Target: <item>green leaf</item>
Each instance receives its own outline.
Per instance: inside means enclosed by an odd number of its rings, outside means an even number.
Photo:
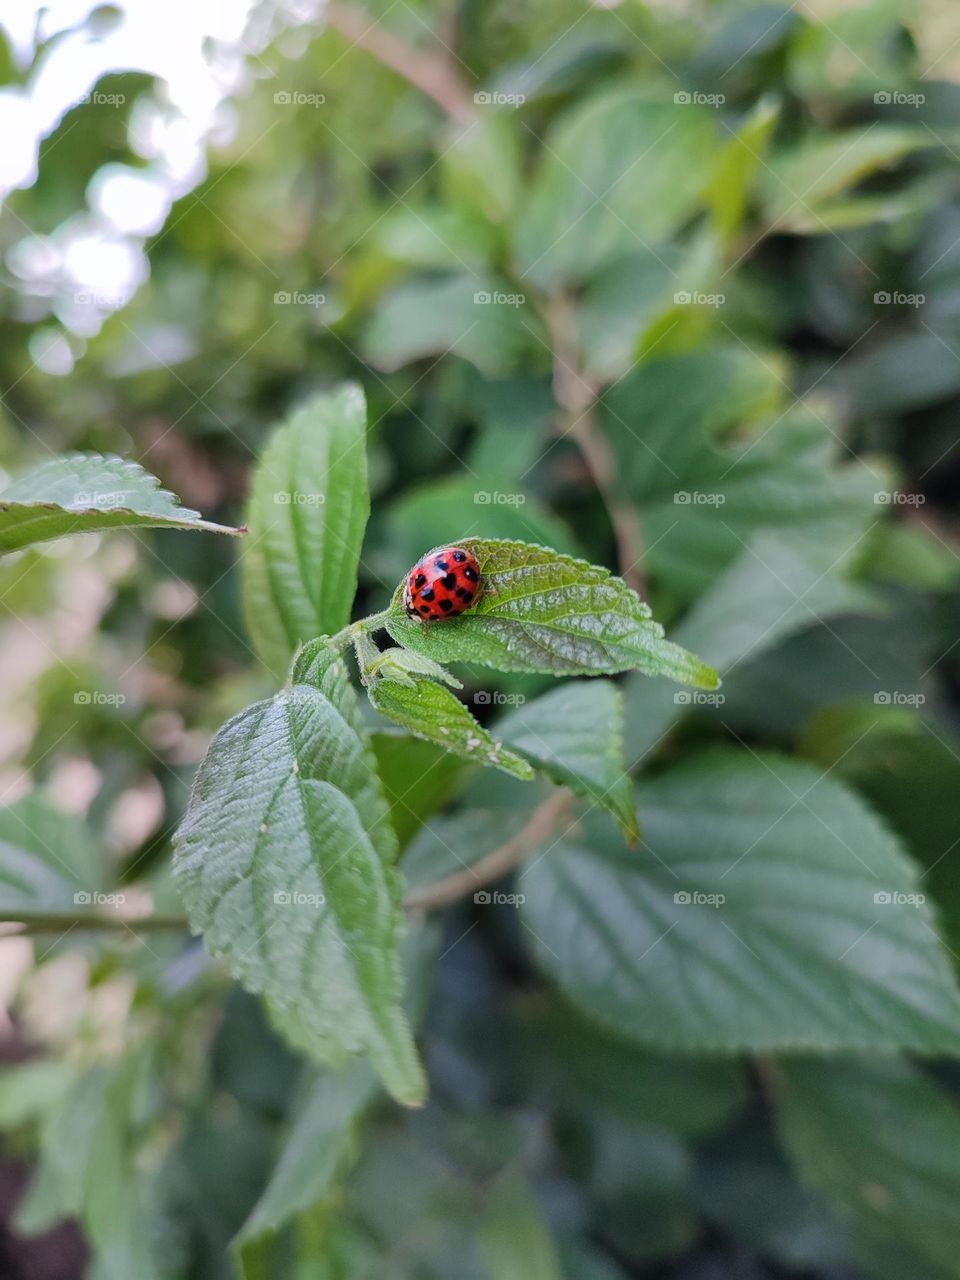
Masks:
[[[533,770],[525,760],[505,748],[478,723],[463,703],[448,689],[429,680],[420,679],[412,687],[394,682],[377,681],[367,689],[371,703],[376,710],[414,735],[440,745],[454,754],[478,764],[491,765],[519,778],[533,778]]]
[[[462,688],[462,683],[457,679],[444,667],[421,654],[398,647],[391,647],[382,651],[366,668],[367,673],[379,675],[380,679],[396,682],[414,688],[418,682],[415,677],[424,677],[447,685],[453,688]]]
[[[646,95],[632,86],[617,86],[574,106],[548,133],[540,167],[516,226],[515,249],[522,277],[543,288],[583,281],[620,254],[649,247],[669,237],[697,208],[704,185],[703,157],[712,153],[716,145],[715,122],[708,108]]]
[[[427,546],[449,545],[456,539],[481,533],[485,536],[538,543],[554,547],[568,554],[577,554],[577,545],[565,523],[509,476],[497,473],[471,459],[471,476],[429,481],[405,492],[393,505],[386,518],[386,543],[383,572],[398,576],[413,565]],[[518,475],[533,463],[520,459],[514,463]]]
[[[853,186],[878,170],[889,166],[917,150],[946,144],[931,131],[917,128],[873,124],[868,126],[823,134],[809,134],[800,144],[773,152],[763,177],[762,190],[765,217],[779,230],[810,230],[810,214],[827,201]]]
[[[424,1083],[400,1000],[401,968],[398,954],[400,882],[393,868],[396,847],[387,807],[345,668],[320,642],[304,651],[294,675],[311,677],[238,714],[217,733],[198,773],[187,813],[175,839],[174,874],[193,928],[247,989],[264,995],[275,1021],[293,1042],[320,1062],[340,1065],[348,1054],[368,1051],[387,1088],[402,1102],[416,1105],[423,1099]]]
[[[743,222],[750,193],[755,175],[760,171],[777,122],[777,110],[772,100],[762,100],[745,120],[737,132],[731,134],[714,161],[712,176],[705,193],[718,228],[727,243],[738,233]]]
[[[277,675],[283,672],[298,644],[321,634],[333,634],[348,623],[355,591],[361,547],[369,510],[366,449],[366,409],[362,389],[349,383],[334,393],[319,395],[295,412],[274,434],[254,474],[248,517],[250,536],[244,560],[244,606],[249,630],[260,658]]]
[[[39,793],[31,793],[8,807],[0,808],[0,915],[27,922],[34,916],[60,912],[78,913],[96,907],[95,897],[103,886],[103,868],[100,853],[84,825],[76,818],[57,809]]]
[[[523,184],[522,169],[522,151],[516,130],[505,113],[480,113],[464,127],[455,126],[449,143],[444,146],[439,162],[443,190],[450,204],[478,213],[493,223],[504,222],[511,213]]]
[[[415,279],[401,286],[384,298],[365,332],[362,347],[365,358],[378,368],[391,371],[420,358],[451,352],[467,360],[489,376],[508,374],[525,360],[543,360],[547,350],[535,337],[543,328],[521,290],[504,278],[462,271],[440,279]]]
[[[655,1053],[598,1027],[595,1021],[582,1018],[566,1004],[558,1000],[542,1012],[524,1007],[517,1032],[532,1060],[529,1067],[539,1086],[549,1090],[551,1097],[573,1098],[593,1114],[601,1109],[634,1126],[657,1127],[695,1138],[729,1124],[748,1101],[749,1091],[743,1066],[733,1058],[703,1058]]]
[[[803,1181],[823,1194],[842,1216],[852,1222],[865,1249],[898,1253],[903,1247],[915,1250],[921,1265],[912,1274],[959,1275],[960,1231],[955,1208],[960,1191],[960,1115],[955,1104],[916,1068],[903,1061],[879,1061],[873,1058],[824,1062],[810,1059],[787,1060],[775,1066],[778,1129]]]
[[[96,1067],[78,1079],[49,1112],[42,1128],[40,1161],[26,1197],[17,1208],[16,1227],[27,1235],[47,1230],[64,1217],[78,1217],[96,1258],[95,1280],[127,1280],[134,1275],[143,1280],[159,1280],[161,1273],[152,1256],[145,1178],[136,1161],[134,1112],[144,1059],[136,1056],[123,1058],[117,1065]]]
[[[720,750],[660,776],[639,792],[646,858],[625,849],[588,820],[582,842],[567,841],[533,864],[520,878],[525,915],[540,961],[572,999],[592,1016],[645,1044],[688,1050],[909,1048],[930,1054],[960,1049],[960,996],[919,890],[915,871],[892,836],[854,794],[819,771],[786,759]]]
[[[632,784],[623,757],[624,718],[622,696],[618,687],[608,680],[568,683],[516,708],[496,724],[501,737],[557,783],[571,788],[577,794],[585,796],[612,813],[630,842],[640,839]]]
[[[244,530],[203,521],[197,512],[181,507],[176,496],[160,487],[160,481],[135,463],[108,455],[73,453],[50,459],[14,480],[0,495],[0,553],[14,551],[33,543],[59,538],[73,533],[105,530],[113,528],[166,527],[240,535]]]
[[[726,679],[740,664],[776,646],[786,636],[837,614],[860,612],[877,607],[863,589],[841,579],[842,566],[832,545],[815,546],[798,538],[778,533],[755,535],[750,544],[698,600],[674,631],[678,643],[704,656]],[[631,768],[656,746],[676,721],[695,710],[723,706],[724,694],[705,705],[662,684],[632,674],[622,686],[626,705],[626,757]]]
[[[378,769],[389,806],[391,820],[402,851],[422,824],[452,796],[467,767],[460,759],[433,743],[393,730],[372,733],[372,743],[377,759]]]
[[[651,619],[649,607],[620,579],[612,576],[607,569],[528,543],[466,537],[457,543],[477,556],[482,577],[481,595],[466,614],[431,625],[407,619],[402,613],[402,582],[395,596],[394,609],[386,624],[391,636],[401,644],[442,662],[473,661],[505,671],[545,672],[560,675],[608,674],[633,668],[709,688],[717,687],[716,673],[663,637],[663,628]]]
[[[0,1076],[0,1129],[9,1130],[26,1122],[43,1117],[58,1105],[75,1079],[75,1069],[63,1061],[52,1059],[39,1059],[5,1067]]]
[[[319,1075],[292,1125],[268,1183],[236,1238],[235,1244],[241,1245],[278,1230],[299,1214],[320,1205],[330,1193],[356,1146],[358,1122],[375,1092],[375,1080],[365,1066],[354,1066],[345,1071]]]
[[[785,381],[774,363],[741,349],[698,352],[650,361],[625,378],[601,403],[603,424],[618,458],[626,489],[640,509],[649,569],[687,599],[702,593],[760,530],[798,533],[846,552],[878,518],[875,492],[892,487],[885,470],[875,462],[844,457],[839,432],[811,406],[799,403],[786,412],[781,405]],[[638,448],[638,424],[642,424],[643,448]],[[732,443],[724,438],[740,428]],[[743,429],[743,418],[756,425]]]
[[[563,1276],[550,1234],[529,1186],[522,1177],[508,1175],[499,1179],[491,1192],[478,1232],[480,1249],[490,1280],[563,1280]]]

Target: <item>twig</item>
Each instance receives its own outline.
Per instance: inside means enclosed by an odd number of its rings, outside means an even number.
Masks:
[[[21,936],[51,932],[64,932],[73,928],[83,931],[102,931],[173,930],[187,930],[188,922],[186,916],[174,914],[157,914],[140,917],[128,917],[117,914],[49,912],[34,916],[28,920],[5,911],[0,916],[0,924],[16,924],[22,926],[17,932],[4,936]]]
[[[350,41],[354,47],[361,48],[436,102],[451,117],[464,124],[476,116],[472,96],[456,70],[443,55],[422,53],[403,40],[379,27],[378,20],[337,0],[328,0],[325,15],[327,24]]]
[[[568,813],[572,799],[571,793],[562,787],[555,791],[534,810],[527,822],[515,836],[472,865],[423,888],[412,891],[402,903],[407,912],[421,912],[444,907],[496,880],[518,865],[554,832]]]
[[[554,355],[553,385],[555,398],[564,415],[563,433],[576,441],[596,487],[607,509],[616,542],[621,576],[643,597],[646,589],[645,575],[641,565],[644,549],[642,527],[635,506],[621,494],[616,461],[605,435],[596,420],[596,404],[600,388],[580,369],[573,329],[574,309],[566,297],[556,296],[547,306],[547,319]]]

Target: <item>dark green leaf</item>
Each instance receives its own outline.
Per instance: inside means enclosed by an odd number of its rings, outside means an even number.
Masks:
[[[955,1209],[960,1190],[960,1115],[954,1102],[908,1063],[870,1058],[826,1062],[812,1059],[787,1060],[776,1065],[775,1080],[779,1127],[785,1146],[803,1180],[826,1197],[839,1213],[852,1222],[866,1249],[896,1254],[904,1248],[915,1251],[924,1269],[913,1274],[959,1275],[960,1229]]]
[[[623,756],[624,721],[622,695],[616,685],[606,679],[566,684],[516,708],[495,726],[501,737],[557,783],[568,786],[577,794],[585,796],[612,813],[630,842],[639,838],[633,787]]]
[[[627,850],[587,821],[580,841],[567,840],[520,875],[525,917],[540,962],[585,1011],[644,1044],[689,1050],[908,1048],[932,1054],[960,1049],[960,997],[911,865],[894,839],[857,797],[820,772],[790,760],[718,751],[659,777],[639,792],[645,854]]]

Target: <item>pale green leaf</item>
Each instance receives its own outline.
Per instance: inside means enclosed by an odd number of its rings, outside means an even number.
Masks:
[[[605,569],[534,544],[468,537],[457,542],[476,556],[482,574],[480,595],[465,615],[430,624],[411,620],[402,614],[402,585],[398,589],[387,628],[396,641],[441,662],[474,661],[505,671],[545,672],[560,675],[608,674],[632,668],[709,688],[716,687],[716,674],[692,655],[664,639],[662,626],[652,620],[648,606],[621,580]]]
[[[276,1023],[295,1044],[323,1063],[340,1064],[349,1053],[369,1052],[382,1081],[401,1102],[420,1103],[425,1086],[401,1004],[399,879],[393,868],[396,844],[374,762],[344,666],[319,643],[306,650],[294,671],[313,683],[299,683],[233,717],[217,734],[198,773],[188,811],[176,837],[174,872],[192,927],[248,990],[264,994]]]
[[[106,530],[113,528],[164,527],[239,535],[245,531],[204,521],[197,512],[182,507],[175,495],[160,487],[160,482],[136,463],[113,456],[73,453],[47,460],[16,479],[0,495],[0,553],[14,551],[33,543],[62,537],[73,533]]]
[[[630,842],[639,838],[633,784],[623,758],[624,724],[622,695],[613,681],[599,680],[568,683],[521,705],[497,722],[496,729],[502,738],[558,784],[570,787],[576,794],[585,796],[612,813]]]
[[[645,851],[631,851],[587,819],[582,837],[565,841],[519,877],[532,944],[543,966],[584,1011],[640,1042],[664,1048],[724,1052],[796,1048],[893,1050],[899,1046],[931,1054],[960,1049],[960,997],[912,867],[894,838],[856,795],[815,769],[786,759],[722,749],[658,777],[639,792]]]
[[[365,1065],[355,1065],[342,1072],[321,1074],[314,1083],[293,1122],[268,1183],[234,1242],[240,1245],[276,1231],[300,1213],[313,1209],[329,1194],[355,1146],[359,1119],[375,1092],[375,1080]]]
[[[423,677],[448,685],[453,688],[462,688],[462,683],[458,680],[445,668],[424,655],[398,647],[391,647],[381,652],[366,668],[368,674],[377,674],[381,680],[393,681],[413,688],[417,682],[416,677]]]
[[[486,1273],[491,1280],[564,1280],[550,1233],[530,1188],[524,1179],[516,1175],[507,1175],[498,1180],[491,1191],[479,1227],[480,1252],[486,1264]]]
[[[438,744],[454,754],[477,764],[491,765],[519,778],[533,778],[533,770],[525,760],[507,749],[487,732],[476,720],[464,704],[448,689],[430,680],[420,679],[411,687],[394,682],[377,681],[368,688],[371,703],[377,711],[416,736]]]
[[[79,913],[97,908],[97,896],[103,885],[102,858],[88,831],[78,819],[57,809],[39,793],[33,793],[0,810],[0,916],[28,921],[34,916],[60,912]]]
[[[647,249],[674,233],[697,208],[705,180],[703,161],[716,148],[716,123],[709,108],[663,96],[646,95],[632,86],[616,86],[578,103],[551,128],[529,196],[516,224],[515,249],[522,276],[542,287],[583,281],[615,257],[639,249]]]
[[[298,644],[318,635],[335,633],[349,621],[363,536],[369,512],[366,448],[366,411],[363,391],[350,383],[335,393],[319,395],[292,414],[273,436],[254,474],[248,517],[250,535],[244,559],[244,604],[248,627],[261,660],[278,675],[283,672]]]
[[[766,217],[779,230],[806,230],[810,225],[811,211],[879,170],[890,166],[916,150],[941,145],[941,140],[929,130],[875,123],[867,126],[821,134],[809,134],[799,144],[776,151],[771,156],[763,176],[762,193]]]
[[[525,359],[544,359],[545,349],[534,335],[543,329],[524,293],[504,278],[463,271],[437,279],[414,279],[391,292],[381,302],[365,332],[362,345],[364,356],[378,368],[391,371],[420,358],[451,352],[472,363],[490,377],[508,374]]]

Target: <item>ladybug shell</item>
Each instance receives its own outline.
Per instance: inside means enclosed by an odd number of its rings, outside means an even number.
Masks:
[[[426,622],[434,622],[459,615],[472,605],[480,590],[480,570],[476,558],[463,548],[452,546],[435,549],[420,559],[409,573],[404,592],[404,605],[408,616]]]

